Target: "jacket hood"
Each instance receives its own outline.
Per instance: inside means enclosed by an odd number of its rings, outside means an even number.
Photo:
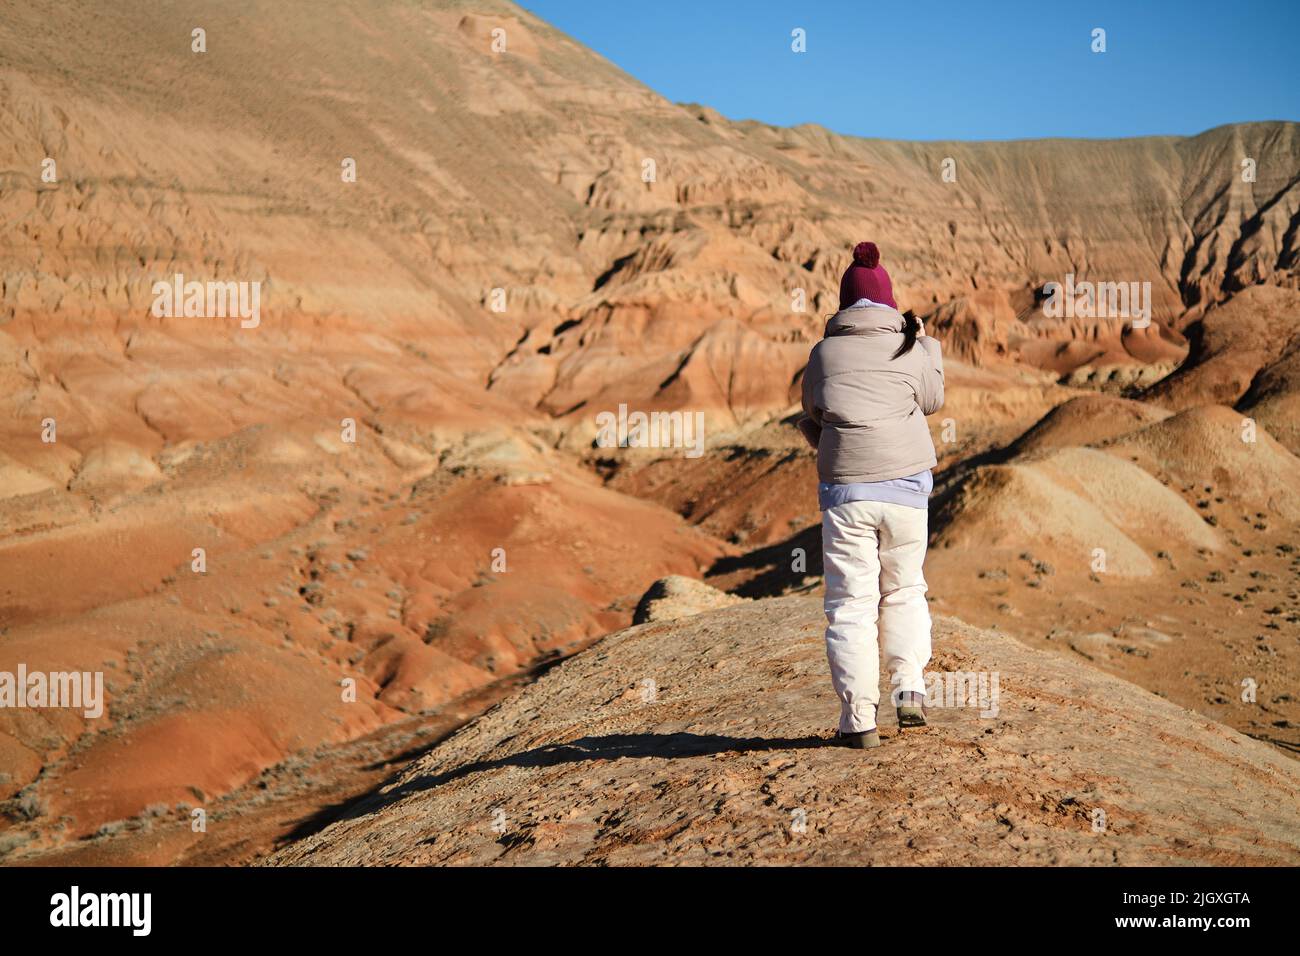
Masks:
[[[874,303],[868,306],[855,306],[840,310],[827,321],[823,337],[885,333],[900,333],[904,330],[905,322],[902,313],[896,309],[880,304]]]

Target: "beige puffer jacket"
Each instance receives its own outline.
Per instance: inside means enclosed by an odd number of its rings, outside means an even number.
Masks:
[[[806,418],[798,426],[816,447],[820,481],[842,483],[882,481],[912,475],[936,466],[935,450],[924,417],[941,409],[945,397],[940,344],[933,337],[921,336],[906,355],[890,358],[904,341],[902,313],[886,306],[873,304],[843,309],[828,320],[823,340],[813,348],[802,381],[802,403]]]

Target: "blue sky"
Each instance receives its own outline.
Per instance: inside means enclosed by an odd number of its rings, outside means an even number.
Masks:
[[[521,5],[601,54],[672,101],[703,103],[734,119],[757,119],[782,126],[809,122],[854,135],[908,140],[1126,136],[1195,133],[1229,122],[1272,119],[1300,120],[1300,0],[1219,0],[1088,2],[1061,0],[968,2],[791,0],[523,0]],[[791,53],[791,30],[806,30],[807,53]],[[1106,53],[1090,52],[1094,27],[1106,29]]]

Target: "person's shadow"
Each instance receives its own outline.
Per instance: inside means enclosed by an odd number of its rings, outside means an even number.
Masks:
[[[827,745],[827,738],[812,736],[797,738],[738,738],[721,735],[684,733],[648,734],[618,734],[584,737],[567,743],[546,745],[492,760],[478,761],[441,773],[418,777],[388,791],[376,791],[350,802],[323,810],[300,824],[285,840],[297,840],[316,832],[335,821],[355,818],[377,812],[411,794],[423,792],[472,775],[507,767],[542,768],[568,763],[629,758],[659,758],[672,759],[728,753],[764,752],[815,748]]]

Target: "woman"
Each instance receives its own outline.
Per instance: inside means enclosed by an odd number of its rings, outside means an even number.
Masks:
[[[922,567],[926,551],[928,503],[936,455],[924,417],[942,408],[944,391],[941,349],[915,316],[898,312],[890,280],[873,242],[857,244],[840,286],[840,310],[828,320],[823,340],[814,347],[803,376],[801,431],[817,451],[825,576],[826,643],[833,684],[842,704],[836,744],[864,749],[880,746],[876,719],[879,702],[879,639],[888,662],[900,727],[925,725],[924,669],[930,658],[930,618]]]

